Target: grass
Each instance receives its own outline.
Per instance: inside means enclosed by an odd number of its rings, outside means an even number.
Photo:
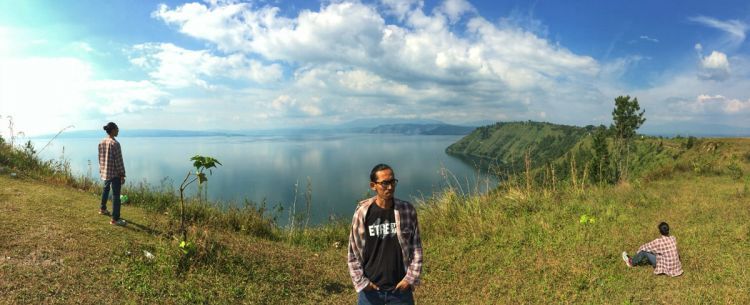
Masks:
[[[750,239],[750,228],[745,221],[750,215],[747,208],[749,194],[737,194],[742,184],[723,176],[700,178],[684,175],[670,180],[637,185],[596,188],[580,194],[565,192],[547,197],[521,197],[511,192],[467,201],[449,194],[427,203],[428,207],[421,210],[426,262],[425,281],[432,291],[446,290],[451,293],[423,294],[421,300],[426,303],[456,302],[482,304],[489,299],[501,304],[519,303],[666,304],[744,304],[750,301],[746,287],[750,287],[750,275],[743,266],[750,263],[750,258],[746,255]],[[646,267],[628,269],[618,255],[625,250],[632,254],[642,244],[659,236],[655,225],[662,221],[669,222],[677,239],[685,274],[676,278],[652,275],[653,269]],[[584,214],[596,217],[595,224],[582,225],[578,219]],[[466,296],[483,295],[483,300],[470,301]],[[467,206],[455,208],[464,202]]]
[[[750,139],[701,140],[691,149],[681,152],[675,159],[628,183],[616,185],[573,187],[565,180],[553,190],[505,183],[489,194],[463,194],[451,188],[418,204],[425,257],[423,284],[414,294],[421,304],[541,304],[750,304],[749,248],[750,244],[750,175]],[[99,200],[95,186],[83,191],[60,178],[24,174],[15,180],[8,177],[7,172],[0,175],[0,303],[46,303],[287,304],[353,304],[356,298],[345,266],[348,218],[291,234],[271,222],[261,205],[250,204],[245,209],[225,210],[192,203],[190,233],[195,248],[188,254],[181,253],[175,233],[177,224],[170,191],[142,186],[142,195],[131,189],[133,204],[123,207],[123,217],[131,223],[125,228],[109,226],[107,217],[96,215]],[[625,249],[632,254],[641,244],[658,237],[657,223],[667,221],[676,235],[685,274],[675,278],[653,275],[650,267],[627,268],[618,255]],[[595,223],[582,224],[578,221],[583,214],[597,218]],[[144,250],[154,254],[154,259],[145,258]]]
[[[275,304],[291,302],[312,303],[330,299],[346,303],[353,301],[343,250],[332,246],[318,251],[224,229],[200,225],[192,225],[190,235],[200,250],[186,264],[174,238],[166,231],[176,226],[171,217],[126,205],[121,214],[130,224],[125,228],[108,225],[108,218],[97,214],[98,196],[66,187],[28,179],[10,179],[4,175],[0,180],[0,274],[0,303],[89,303],[160,303],[175,304],[228,303]],[[145,258],[144,250],[154,254],[154,260]]]

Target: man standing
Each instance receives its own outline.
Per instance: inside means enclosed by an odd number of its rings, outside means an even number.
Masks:
[[[100,168],[100,177],[104,181],[104,185],[99,214],[105,215],[109,215],[109,211],[106,210],[106,203],[109,196],[110,186],[112,190],[112,211],[110,224],[123,226],[126,224],[124,220],[120,219],[120,192],[122,184],[125,182],[125,171],[120,144],[115,138],[119,133],[119,128],[115,123],[110,122],[102,128],[106,131],[107,135],[98,145],[98,156]]]
[[[397,183],[392,168],[384,164],[378,164],[371,170],[369,187],[376,192],[376,196],[362,201],[358,204],[353,217],[349,240],[348,257],[349,270],[355,289],[358,293],[358,304],[414,304],[413,287],[418,284],[422,267],[422,248],[418,225],[416,210],[409,202],[393,198]]]
[[[666,222],[662,222],[657,226],[662,236],[641,246],[635,256],[631,258],[627,255],[627,251],[622,253],[622,258],[628,267],[632,267],[647,263],[655,267],[654,274],[666,274],[673,277],[681,275],[683,272],[677,246],[676,238],[669,235],[669,226]]]

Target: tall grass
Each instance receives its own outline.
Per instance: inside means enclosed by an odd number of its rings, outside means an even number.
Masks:
[[[266,208],[264,202],[260,204],[247,200],[240,205],[204,201],[197,197],[189,199],[186,208],[187,219],[190,225],[202,225],[225,229],[270,239],[279,239],[280,229],[276,226],[274,217]],[[42,160],[38,154],[32,149],[15,147],[3,141],[0,145],[0,166],[10,172],[15,173],[18,177],[38,180],[60,185],[65,185],[91,193],[100,193],[103,185],[100,181],[94,181],[90,176],[73,174],[68,160],[63,157],[57,160]],[[166,214],[175,219],[179,217],[179,198],[172,184],[165,180],[158,186],[154,186],[144,181],[123,185],[122,194],[128,194],[129,199],[128,204],[140,207],[155,213]]]

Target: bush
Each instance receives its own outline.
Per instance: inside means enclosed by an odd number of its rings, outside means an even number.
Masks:
[[[709,173],[709,172],[712,168],[712,166],[711,161],[706,158],[701,157],[697,158],[691,162],[693,172],[699,175],[704,175]]]
[[[739,165],[736,161],[732,161],[727,167],[727,170],[730,176],[731,177],[735,180],[739,180],[743,177],[743,172]]]

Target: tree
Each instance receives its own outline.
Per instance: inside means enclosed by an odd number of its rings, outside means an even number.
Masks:
[[[612,113],[614,123],[611,127],[615,138],[615,142],[617,150],[618,177],[621,181],[627,179],[628,160],[631,143],[636,134],[637,129],[647,120],[644,118],[645,110],[641,110],[637,98],[630,99],[630,96],[618,96],[615,100],[615,108]]]
[[[592,140],[593,160],[593,172],[592,177],[594,181],[600,183],[609,180],[609,165],[610,157],[607,139],[607,128],[603,125],[601,125],[594,131]]]

